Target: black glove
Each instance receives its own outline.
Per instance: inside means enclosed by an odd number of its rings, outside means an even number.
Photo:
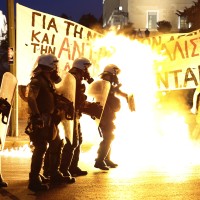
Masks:
[[[11,107],[10,103],[7,101],[7,98],[3,99],[5,98],[0,97],[0,115],[2,112],[2,122],[5,124],[7,124],[9,115]],[[5,120],[5,116],[6,118],[7,120]]]
[[[34,115],[31,117],[32,124],[34,127],[35,128],[44,128],[44,121],[40,115],[38,114]]]
[[[99,102],[92,102],[94,103],[87,102],[86,106],[82,109],[82,111],[83,113],[91,116],[93,120],[94,119],[96,118],[100,119],[102,111],[103,111],[103,107],[101,106]]]
[[[56,98],[57,98],[56,107],[57,110],[63,110],[65,113],[65,118],[69,120],[73,120],[74,112],[73,102],[72,102],[66,98],[62,95],[57,95]]]

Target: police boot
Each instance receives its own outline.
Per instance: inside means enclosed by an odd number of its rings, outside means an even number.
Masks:
[[[119,165],[110,160],[111,151],[110,149],[105,159],[105,162],[108,167],[113,168],[115,168]]]
[[[7,187],[8,185],[3,179],[2,174],[0,174],[0,188],[3,187]]]
[[[70,174],[75,177],[80,176],[84,176],[88,174],[88,172],[84,170],[82,170],[78,167],[74,167],[76,168],[70,168]]]
[[[59,169],[60,163],[60,156],[59,156],[56,154],[50,154],[50,183],[53,184],[69,183],[73,183],[75,182],[75,178],[69,176],[65,176],[61,173]]]
[[[105,162],[108,167],[113,168],[115,168],[119,165],[117,164],[112,161],[108,159],[105,159]]]
[[[53,173],[52,175],[51,173],[50,182],[52,184],[58,184],[67,183],[72,184],[70,183],[75,183],[75,178],[70,176],[63,176],[63,175],[58,169],[58,171]]]
[[[105,156],[106,158],[107,152],[104,147],[103,149],[101,145],[102,144],[101,142],[100,147],[97,153],[98,155],[98,157],[96,158],[94,167],[97,168],[104,170],[109,170],[109,168],[106,164],[104,160]]]
[[[80,176],[84,176],[88,174],[88,172],[84,170],[81,170],[78,166],[79,159],[80,153],[80,145],[75,149],[74,154],[69,170],[72,176],[76,176],[74,177]]]
[[[44,175],[40,174],[39,175],[42,181],[42,183],[46,184],[50,183],[50,177],[45,177]]]
[[[109,168],[106,164],[104,160],[97,159],[96,158],[94,167],[97,168],[104,170],[109,170]]]
[[[73,156],[74,155],[73,148],[67,144],[66,144],[63,149],[61,159],[60,168],[59,168],[61,173],[65,176],[70,176],[71,178],[71,173],[69,171],[69,167],[70,167]]]
[[[39,174],[38,175],[34,175],[30,173],[29,176],[29,181],[28,188],[33,191],[35,192],[42,191],[47,191],[49,189],[49,185],[47,184],[45,184],[43,183],[41,178]]]
[[[68,149],[64,148],[63,150],[60,166],[60,170],[63,174],[65,176],[70,176],[68,175],[72,176],[71,175],[69,171],[69,167],[71,164],[72,159],[73,155],[73,151],[72,154],[69,150],[68,152]]]

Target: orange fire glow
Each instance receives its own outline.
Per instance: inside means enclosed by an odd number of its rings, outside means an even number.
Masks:
[[[112,159],[120,164],[123,173],[124,169],[128,171],[127,176],[130,176],[130,173],[135,174],[144,170],[151,170],[155,169],[162,172],[163,171],[173,175],[178,175],[183,174],[194,165],[200,164],[199,155],[200,151],[199,144],[191,140],[188,125],[185,120],[185,117],[179,109],[174,105],[169,106],[175,110],[169,112],[163,108],[159,109],[159,100],[156,94],[155,67],[163,57],[152,50],[150,46],[143,44],[136,40],[132,40],[122,35],[116,35],[113,31],[104,37],[99,39],[94,42],[94,49],[101,48],[105,50],[104,55],[99,61],[100,69],[95,75],[97,78],[107,64],[113,63],[121,68],[121,72],[119,79],[122,84],[121,89],[130,94],[134,94],[136,108],[136,112],[130,112],[127,103],[125,99],[121,99],[122,103],[122,108],[117,114],[115,136],[112,147]],[[85,159],[85,162],[93,162],[96,156],[96,152],[101,139],[98,133],[96,124],[90,117],[83,115],[81,122],[84,141],[86,143],[88,142],[93,143],[93,148],[88,152],[84,153],[82,159]]]
[[[115,35],[114,33],[110,33],[103,38],[98,40],[94,45],[97,48],[104,48],[110,53],[106,53],[104,58],[100,59],[100,68],[102,69],[106,64],[113,63],[120,67],[122,71],[119,78],[122,85],[122,90],[126,91],[129,94],[134,94],[136,108],[136,112],[130,112],[126,100],[122,98],[122,108],[117,114],[115,135],[117,136],[113,142],[112,155],[113,160],[115,160],[127,170],[133,173],[137,171],[154,169],[166,172],[173,175],[181,174],[190,169],[189,167],[200,164],[199,156],[198,155],[200,150],[198,142],[195,142],[190,139],[190,135],[189,128],[183,113],[177,105],[170,102],[166,108],[159,104],[159,100],[156,91],[155,71],[167,66],[159,66],[159,61],[161,61],[165,58],[153,51],[150,46],[143,44],[136,40],[132,40],[122,35]],[[88,129],[88,123],[82,123],[84,133],[87,133]],[[171,107],[171,112],[169,112],[168,107]],[[98,139],[100,143],[102,139]],[[157,109],[161,107],[163,109]],[[181,100],[179,96],[179,101]]]

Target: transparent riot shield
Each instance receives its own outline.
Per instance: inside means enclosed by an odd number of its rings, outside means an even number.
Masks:
[[[105,80],[97,80],[90,84],[87,90],[87,94],[89,97],[94,99],[94,102],[99,102],[100,104],[103,108],[104,111],[104,109],[107,99],[111,86],[110,82]],[[99,126],[101,119],[101,117],[98,119],[99,118],[95,118],[95,123],[96,121],[97,126]],[[101,114],[102,117],[103,110]]]
[[[62,76],[62,80],[60,84],[59,82],[59,87],[57,87],[57,91],[58,93],[63,95],[66,98],[72,102],[73,102],[73,106],[75,110],[75,104],[76,86],[76,82],[75,78],[72,74],[67,72],[63,78]],[[71,143],[72,145],[73,140],[73,136],[74,120],[71,120],[64,118],[61,122],[63,126],[64,130],[65,137],[67,137]]]
[[[1,85],[0,90],[0,134],[1,146],[1,150],[5,149],[4,148],[6,137],[8,129],[9,122],[10,120],[10,116],[12,108],[14,96],[16,89],[17,84],[17,80],[15,76],[9,72],[5,72],[3,76]]]

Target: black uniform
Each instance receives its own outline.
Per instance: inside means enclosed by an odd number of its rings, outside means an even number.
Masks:
[[[110,82],[111,86],[106,102],[102,116],[99,127],[100,134],[102,135],[103,139],[100,143],[99,148],[97,154],[98,154],[94,167],[99,168],[105,170],[109,170],[109,167],[114,168],[119,166],[110,160],[111,150],[111,144],[114,138],[114,134],[115,126],[114,121],[116,117],[116,113],[120,110],[121,105],[120,100],[119,98],[115,96],[117,94],[126,98],[127,100],[127,94],[121,91],[119,88],[122,85],[118,83],[118,79],[116,74],[113,74],[109,72],[104,72],[101,77],[102,79]]]
[[[48,154],[49,162],[50,178],[52,183],[68,182],[70,180],[63,177],[59,170],[60,158],[63,146],[63,142],[60,138],[58,132],[59,131],[57,126],[60,121],[57,111],[55,107],[56,104],[55,99],[56,91],[55,93],[54,83],[41,71],[40,73],[36,73],[34,77],[32,77],[29,86],[28,102],[30,111],[30,116],[27,128],[27,135],[29,133],[30,139],[33,143],[34,147],[31,163],[31,170],[29,176],[29,189],[34,190],[43,190],[44,188],[41,179],[40,171],[43,163],[43,158],[47,149],[47,145],[49,144],[49,156]]]
[[[115,126],[114,121],[116,117],[116,113],[120,108],[120,100],[115,95],[115,90],[113,86],[112,85],[109,94],[107,98],[106,105],[105,105],[101,120],[99,127],[103,138],[99,146],[98,152],[98,158],[97,156],[96,162],[103,162],[108,160],[108,162],[110,161],[111,145],[112,142],[114,138],[113,130],[114,132]]]
[[[70,175],[74,176],[85,175],[87,174],[87,171],[83,171],[78,167],[81,145],[83,141],[80,122],[81,115],[81,111],[87,103],[86,99],[87,99],[86,95],[84,94],[85,92],[85,85],[82,83],[81,70],[76,68],[73,68],[68,71],[75,77],[76,81],[76,90],[75,109],[74,124],[73,139],[73,143],[71,144],[68,138],[66,138],[67,142],[64,147],[63,150],[60,168],[61,172],[65,175]]]

